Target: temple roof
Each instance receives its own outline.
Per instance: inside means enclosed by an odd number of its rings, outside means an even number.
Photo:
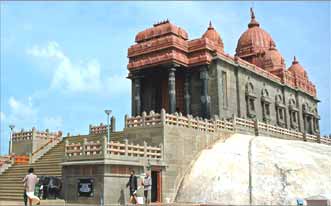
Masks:
[[[304,68],[300,65],[295,56],[294,57],[292,64],[289,68],[288,71],[295,75],[299,75],[305,77],[307,77],[307,74]]]
[[[210,20],[209,26],[207,30],[203,35],[202,38],[206,38],[212,41],[218,46],[221,48],[221,51],[224,51],[224,45],[219,33],[216,30],[213,26]]]
[[[269,50],[270,46],[274,46],[275,47],[276,45],[269,33],[264,30],[260,28],[260,24],[255,20],[255,15],[252,9],[251,10],[251,20],[249,24],[248,23],[248,28],[240,37],[237,44],[236,53],[237,56],[242,57],[265,52],[265,51]]]
[[[188,39],[188,35],[186,31],[183,29],[173,24],[171,24],[169,20],[165,20],[167,21],[164,21],[154,24],[152,28],[149,28],[143,31],[138,33],[135,38],[135,41],[138,43],[142,42],[155,38],[169,34],[173,34],[183,39],[183,40],[187,40]]]

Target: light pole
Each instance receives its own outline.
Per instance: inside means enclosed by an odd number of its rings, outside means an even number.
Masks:
[[[107,123],[108,121],[107,125],[108,123],[107,128],[107,141],[109,144],[110,138],[110,115],[112,111],[113,110],[105,110],[105,112],[107,115]]]
[[[10,131],[10,135],[9,150],[9,155],[11,155],[12,151],[12,143],[13,145],[12,140],[13,130],[15,127],[15,125],[9,125]]]

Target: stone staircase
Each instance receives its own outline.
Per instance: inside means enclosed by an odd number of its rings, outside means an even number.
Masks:
[[[35,162],[31,164],[21,165],[16,164],[9,168],[2,174],[0,176],[0,201],[8,200],[15,201],[23,201],[23,194],[24,190],[22,180],[27,173],[28,169],[33,166],[36,176],[56,176],[61,177],[62,173],[62,167],[60,164],[62,161],[64,154],[64,148],[65,144],[63,140],[55,146],[47,152],[39,159]]]

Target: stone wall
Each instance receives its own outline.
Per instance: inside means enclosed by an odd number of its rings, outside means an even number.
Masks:
[[[247,69],[231,63],[221,60],[215,60],[209,67],[209,77],[210,75],[209,84],[210,88],[209,89],[210,95],[217,95],[218,98],[212,98],[212,106],[211,115],[215,114],[222,118],[229,118],[233,115],[243,118],[255,118],[248,115],[248,109],[246,93],[248,84],[251,84],[253,88],[255,113],[256,117],[259,121],[264,121],[262,107],[262,96],[264,96],[261,91],[266,90],[268,94],[270,102],[269,107],[270,115],[269,124],[280,126],[277,121],[276,106],[276,96],[280,95],[281,99],[281,103],[285,106],[284,117],[284,124],[282,127],[299,131],[304,132],[303,113],[302,104],[307,103],[311,110],[311,112],[318,116],[317,110],[313,109],[317,107],[318,100],[315,98],[301,91],[279,83],[271,79],[266,78]],[[290,121],[289,105],[291,99],[295,99],[295,105],[298,110],[297,120],[298,119],[298,128],[291,128]],[[222,73],[226,73],[227,83],[226,81],[227,89],[227,104],[224,102],[223,85],[225,85],[222,81]],[[320,131],[314,131],[314,134],[318,134]],[[217,81],[216,88],[215,85],[215,81]],[[214,109],[217,105],[218,109]]]
[[[65,194],[64,199],[69,203],[93,204],[99,204],[103,197],[102,195],[104,191],[104,164],[94,164],[96,163],[88,165],[77,165],[63,166],[62,173],[64,193]],[[78,192],[78,180],[81,178],[92,178],[94,181],[94,193],[93,197],[79,197]]]
[[[32,138],[31,140],[27,140],[17,141],[13,142],[12,151],[14,154],[21,155],[29,155],[27,154],[32,153],[32,144],[33,146],[32,141],[33,143]]]
[[[136,127],[129,128],[125,128],[124,132],[129,142],[140,143],[144,141],[151,145],[155,145],[164,144],[163,161],[166,166],[162,172],[162,200],[164,201],[168,198],[173,199],[175,195],[183,176],[184,176],[191,163],[195,158],[199,152],[208,147],[218,140],[227,138],[230,134],[229,132],[221,131],[212,132],[202,131],[196,129],[167,125],[158,125],[154,126]]]
[[[163,173],[162,180],[163,184],[162,186],[163,202],[167,198],[173,199],[181,182],[183,177],[192,163],[199,153],[199,152],[208,147],[218,140],[222,139],[224,140],[231,134],[226,132],[219,132],[211,133],[203,131],[199,131],[194,129],[188,128],[184,128],[173,126],[164,126],[164,163],[167,165]]]

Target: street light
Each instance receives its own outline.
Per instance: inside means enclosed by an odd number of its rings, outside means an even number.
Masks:
[[[112,110],[105,110],[105,112],[107,115],[107,123],[108,121],[107,130],[107,141],[109,144],[110,138],[110,115],[112,112]]]
[[[13,130],[15,127],[15,125],[9,125],[10,131],[10,135],[9,150],[9,156],[12,152],[12,140]]]

